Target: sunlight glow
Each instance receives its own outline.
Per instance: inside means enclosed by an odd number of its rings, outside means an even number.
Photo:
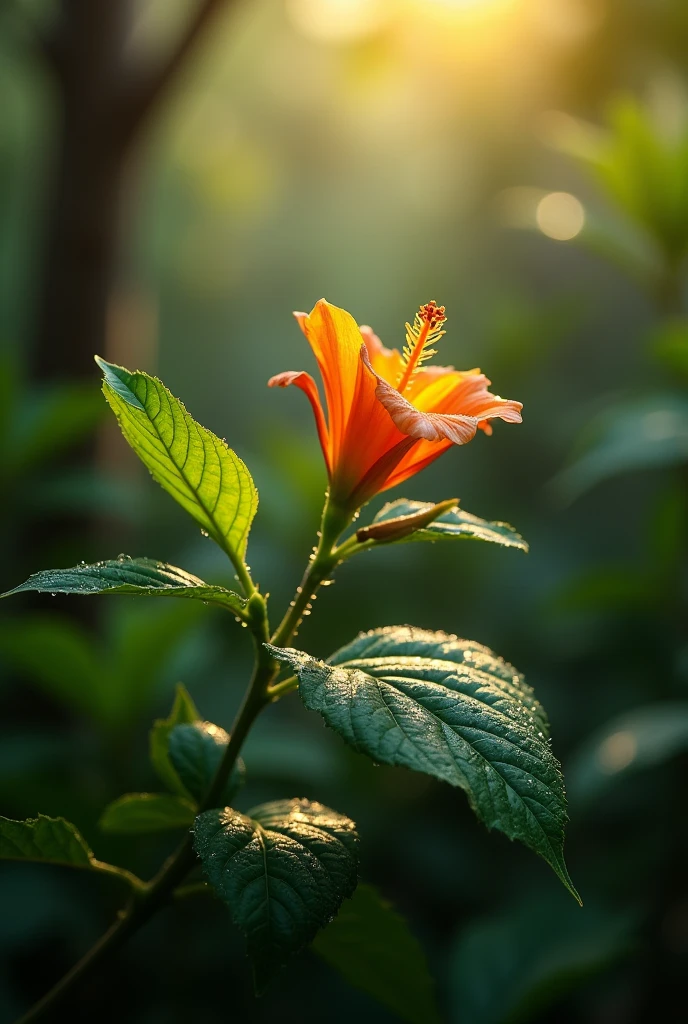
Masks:
[[[624,730],[615,733],[607,737],[601,745],[598,752],[598,759],[603,770],[611,774],[622,770],[629,766],[635,758],[637,751],[637,740],[632,732]]]
[[[388,19],[389,10],[384,0],[287,0],[287,12],[294,26],[305,35],[315,39],[327,42],[351,42],[365,37],[380,29]]]
[[[583,228],[585,221],[585,215],[583,206],[577,198],[569,193],[561,192],[552,192],[543,197],[538,204],[536,211],[536,221],[539,228],[546,236],[555,240],[566,241],[575,238]]]

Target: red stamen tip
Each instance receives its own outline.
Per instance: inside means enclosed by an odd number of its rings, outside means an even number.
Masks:
[[[437,327],[447,319],[445,312],[445,306],[438,306],[434,300],[432,300],[419,308],[419,317],[423,322],[428,324],[431,330]]]

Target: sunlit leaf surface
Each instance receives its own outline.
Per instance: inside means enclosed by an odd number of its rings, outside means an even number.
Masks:
[[[241,612],[247,603],[243,597],[222,587],[210,585],[179,568],[147,558],[131,558],[126,555],[118,558],[89,565],[85,564],[66,569],[44,570],[31,575],[26,582],[3,595],[4,597],[26,591],[79,595],[116,594],[141,596],[190,598],[216,604],[235,612]]]
[[[182,405],[159,380],[141,372],[134,373],[98,358],[97,362],[105,374],[104,394],[116,415],[125,438],[156,480],[231,557],[243,559],[249,530],[257,508],[258,495],[248,469],[226,443],[194,420]]]
[[[477,816],[485,823],[526,844],[548,862],[565,885],[577,897],[565,865],[563,853],[564,829],[567,820],[562,773],[548,743],[545,714],[520,676],[513,668],[483,647],[446,634],[407,627],[387,627],[362,634],[324,663],[298,651],[273,649],[275,656],[290,664],[299,676],[301,697],[308,708],[315,710],[354,748],[369,755],[374,761],[413,768],[464,789]]]
[[[484,520],[459,508],[453,508],[443,514],[429,524],[394,542],[428,541],[449,540],[468,538],[490,542],[527,551],[529,547],[524,540],[509,524]],[[404,499],[399,499],[384,506],[374,519],[374,523],[380,523],[406,516],[413,516],[433,508],[432,503],[426,503]]]

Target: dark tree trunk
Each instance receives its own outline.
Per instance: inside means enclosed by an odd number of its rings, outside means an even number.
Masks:
[[[54,67],[59,112],[56,143],[47,192],[47,228],[40,271],[32,355],[34,378],[82,378],[93,374],[93,353],[104,350],[108,302],[117,259],[122,184],[129,139],[120,102],[131,15],[130,0],[61,0],[60,17],[55,30]]]

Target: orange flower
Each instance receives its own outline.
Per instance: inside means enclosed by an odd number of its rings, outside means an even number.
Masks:
[[[465,444],[475,436],[478,427],[491,434],[489,420],[498,417],[509,422],[521,422],[521,403],[503,399],[488,392],[489,380],[476,369],[460,373],[451,367],[422,366],[435,352],[432,346],[444,334],[445,309],[431,302],[420,308],[413,325],[406,324],[406,345],[402,353],[385,348],[370,327],[358,327],[351,314],[321,299],[310,314],[294,313],[316,357],[324,385],[327,410],[326,420],[315,380],[305,371],[286,371],[269,379],[269,387],[295,385],[305,392],[313,409],[330,482],[330,495],[335,503],[350,509],[358,508],[378,493],[392,487],[421,470],[454,444]]]

